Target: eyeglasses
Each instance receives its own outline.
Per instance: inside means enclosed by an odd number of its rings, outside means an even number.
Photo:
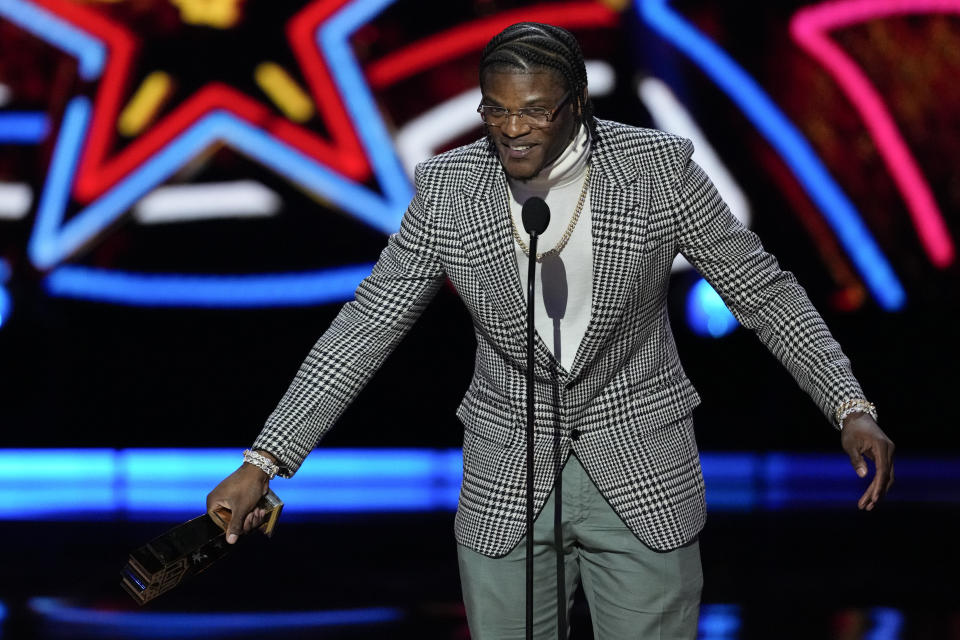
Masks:
[[[480,104],[477,109],[485,123],[490,126],[498,127],[504,125],[510,116],[515,115],[524,123],[533,128],[542,128],[548,126],[555,118],[560,109],[570,97],[569,91],[554,108],[548,109],[541,107],[526,107],[513,112],[503,107]]]

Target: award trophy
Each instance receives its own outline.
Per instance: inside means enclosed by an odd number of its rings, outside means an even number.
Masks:
[[[205,514],[177,526],[132,552],[121,574],[123,588],[141,605],[172,589],[185,579],[203,571],[228,553],[229,547],[225,539],[225,533],[231,517],[230,511],[222,508],[214,512],[213,516]],[[264,522],[257,528],[269,537],[272,535],[284,503],[270,489],[255,507],[265,510]]]

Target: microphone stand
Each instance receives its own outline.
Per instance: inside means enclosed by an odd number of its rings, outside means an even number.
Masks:
[[[531,230],[529,248],[527,294],[527,367],[526,378],[527,382],[526,399],[527,419],[526,442],[526,473],[527,477],[526,496],[526,629],[526,640],[533,640],[533,589],[534,517],[534,422],[535,415],[534,368],[535,325],[534,321],[535,281],[538,233]]]
[[[538,237],[549,225],[550,215],[549,208],[542,198],[534,196],[527,199],[522,206],[523,225],[530,237],[528,258],[527,305],[527,357],[526,390],[527,423],[526,436],[526,532],[526,640],[533,640],[533,618],[534,524],[534,449],[535,389],[534,366],[535,322],[534,311],[536,276],[537,248]]]

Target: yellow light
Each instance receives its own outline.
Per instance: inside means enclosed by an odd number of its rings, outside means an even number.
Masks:
[[[149,74],[142,83],[120,115],[117,123],[117,127],[120,134],[126,136],[134,136],[143,130],[154,118],[165,100],[169,95],[173,85],[172,79],[166,72],[156,71]]]
[[[171,0],[171,3],[180,9],[181,20],[188,24],[201,25],[224,29],[232,27],[238,22],[241,16],[240,5],[243,0]]]
[[[609,8],[614,11],[621,12],[625,10],[630,5],[630,0],[601,0],[601,4],[605,5]]]
[[[272,62],[263,62],[257,66],[254,72],[254,79],[260,87],[289,119],[298,122],[305,122],[314,116],[314,106],[308,95],[280,65]]]

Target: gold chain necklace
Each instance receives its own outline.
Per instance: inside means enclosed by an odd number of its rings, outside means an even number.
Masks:
[[[570,238],[581,214],[582,210],[588,190],[591,170],[591,165],[588,164],[584,180],[576,208],[565,231],[557,245],[553,248],[544,252],[538,252],[536,260],[539,264],[546,256],[558,254],[564,249]],[[514,217],[511,212],[510,217],[514,237],[524,253],[529,259],[529,248],[523,239],[515,222]]]

